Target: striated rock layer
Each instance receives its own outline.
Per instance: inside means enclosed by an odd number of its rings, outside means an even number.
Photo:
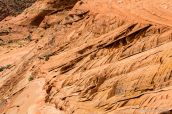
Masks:
[[[76,0],[39,0],[18,16],[9,18],[0,22],[0,113],[3,114],[171,114],[172,112],[172,0],[145,0],[84,0],[80,1]]]

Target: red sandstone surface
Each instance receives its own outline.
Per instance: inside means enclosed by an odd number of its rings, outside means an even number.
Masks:
[[[0,114],[172,114],[172,0],[79,0],[37,0],[33,5],[21,11],[23,12],[16,16],[9,16],[0,21]]]
[[[22,11],[31,6],[36,0],[0,0],[0,20],[1,20],[8,16],[15,16],[21,13],[22,13]]]

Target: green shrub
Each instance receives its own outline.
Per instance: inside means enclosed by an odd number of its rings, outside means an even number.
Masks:
[[[0,72],[1,72],[7,69],[10,69],[11,65],[9,64],[5,66],[1,66],[0,68]]]
[[[34,78],[31,74],[28,79],[30,81],[34,80]]]

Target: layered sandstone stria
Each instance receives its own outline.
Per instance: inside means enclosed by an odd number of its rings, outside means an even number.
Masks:
[[[39,0],[19,15],[15,17],[8,18],[0,22],[0,114],[172,114],[172,0],[84,0],[80,1],[76,0]]]

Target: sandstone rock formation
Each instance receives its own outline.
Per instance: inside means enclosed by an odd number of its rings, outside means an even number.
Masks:
[[[172,35],[172,0],[145,0],[81,0],[39,0],[19,15],[15,17],[10,17],[5,19],[0,22],[0,114],[172,114]]]
[[[1,20],[10,15],[14,15],[13,16],[18,14],[20,13],[25,9],[31,6],[36,0],[0,0],[0,20]]]

